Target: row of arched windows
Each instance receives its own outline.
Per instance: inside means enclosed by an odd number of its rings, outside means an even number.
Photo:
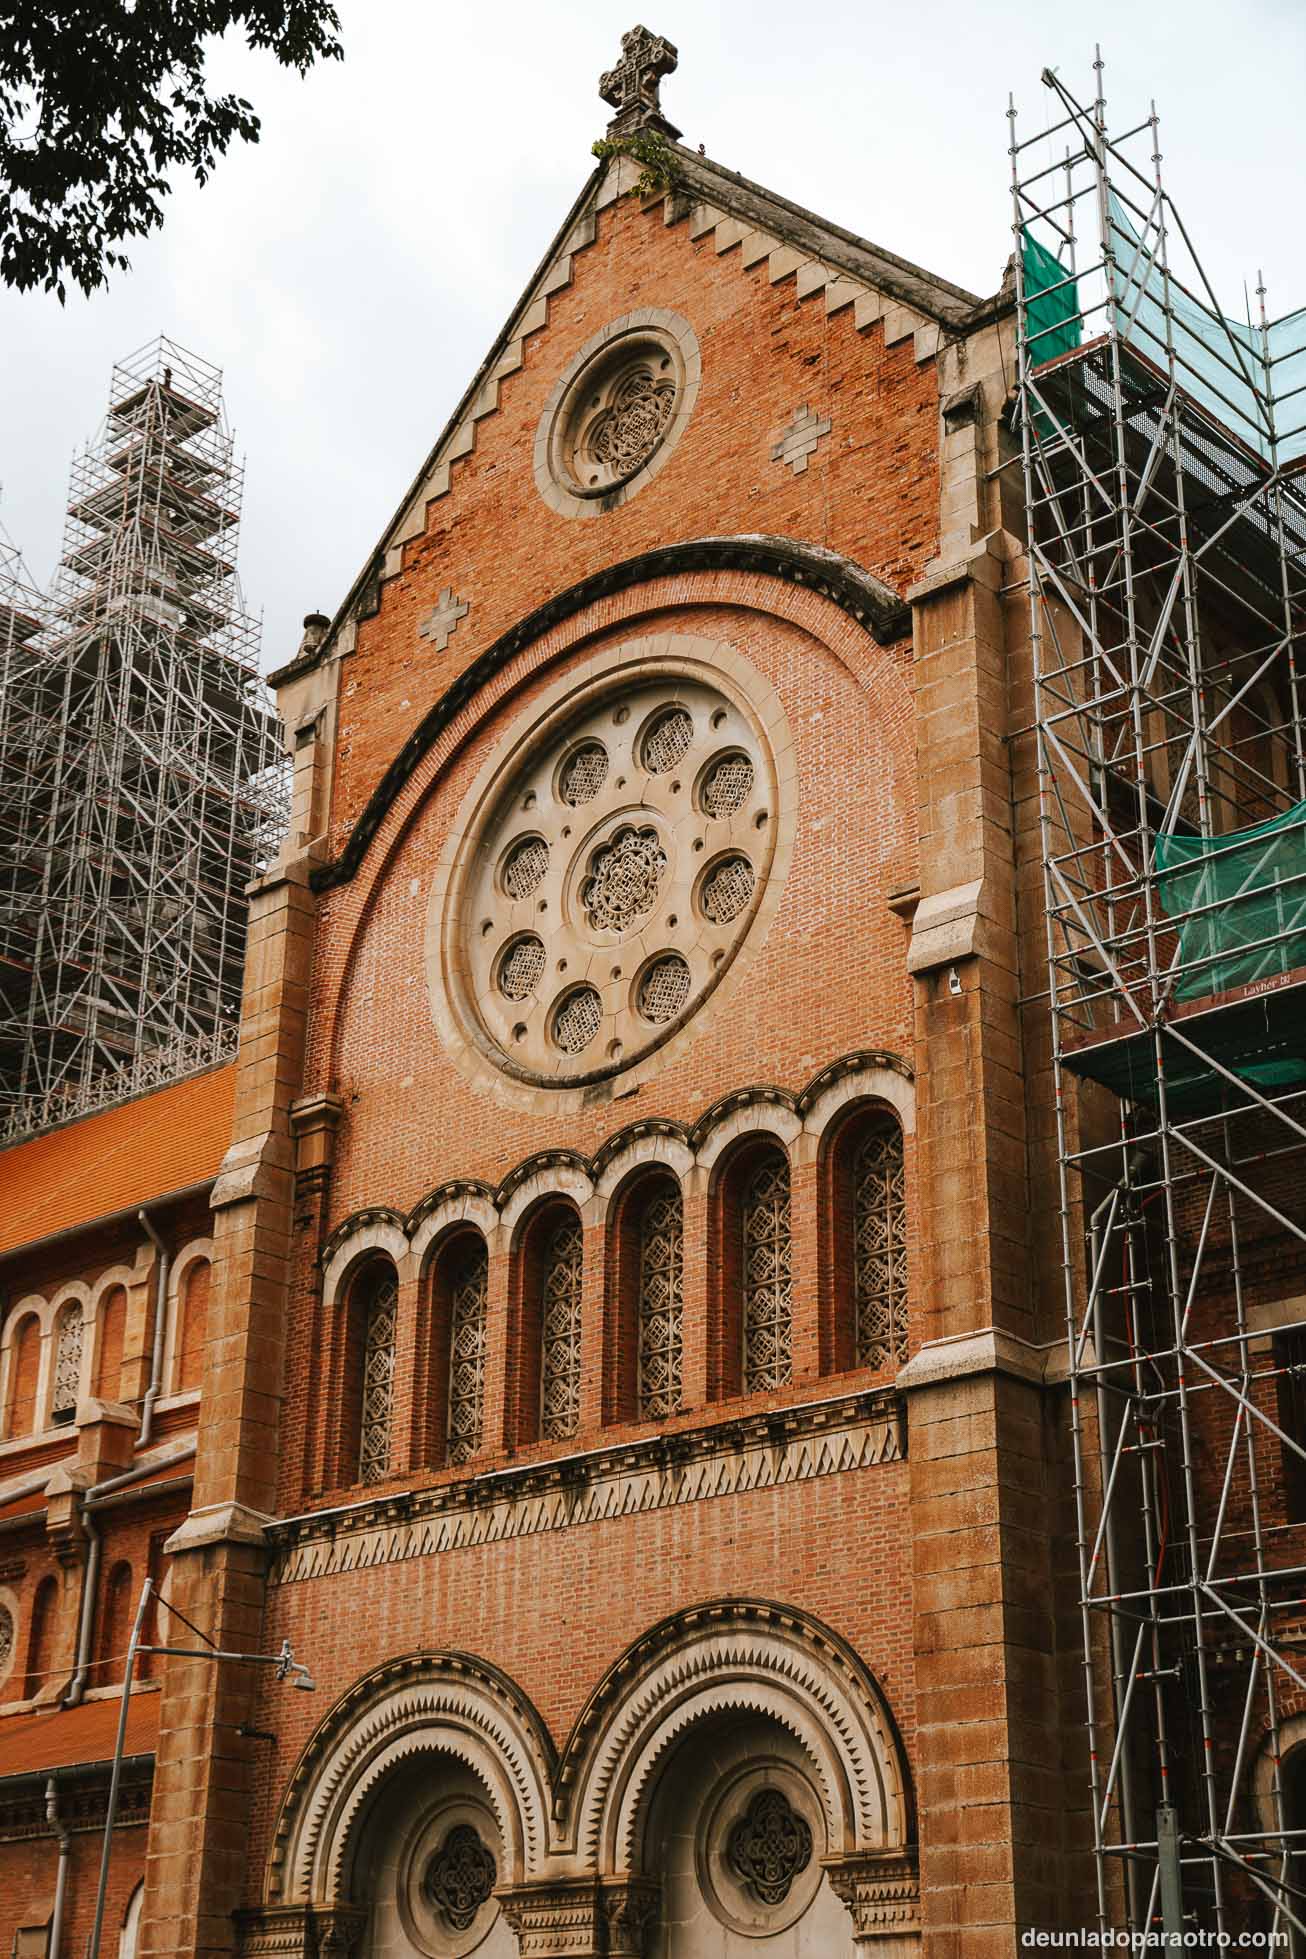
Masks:
[[[115,1403],[122,1398],[128,1296],[125,1286],[114,1284],[102,1289],[92,1311],[80,1297],[55,1306],[52,1324],[42,1301],[20,1300],[6,1329],[3,1355],[4,1399],[3,1440],[10,1440],[74,1421],[78,1400],[87,1395]],[[207,1324],[211,1269],[207,1256],[185,1262],[170,1322],[166,1393],[187,1394],[200,1388]],[[50,1349],[42,1387],[42,1348],[48,1341]]]
[[[59,1578],[47,1572],[32,1590],[24,1642],[17,1628],[13,1629],[16,1662],[0,1692],[0,1699],[34,1699],[57,1674],[63,1679],[71,1669],[74,1626],[61,1622],[61,1612],[76,1612],[76,1592],[62,1587]],[[88,1684],[91,1688],[111,1686],[122,1678],[136,1605],[136,1589],[132,1565],[127,1559],[112,1560],[104,1573],[98,1602],[92,1662]],[[148,1655],[138,1659],[138,1675],[148,1677]],[[155,1562],[158,1547],[151,1542],[151,1562]],[[147,1627],[146,1638],[151,1641],[153,1634]]]
[[[876,1107],[844,1125],[825,1166],[828,1218],[807,1292],[825,1299],[819,1371],[885,1370],[907,1358],[907,1215],[902,1131],[892,1111]],[[709,1243],[692,1249],[711,1269],[716,1308],[708,1345],[708,1399],[785,1389],[795,1378],[795,1260],[790,1157],[776,1141],[756,1136],[727,1158],[709,1214]],[[685,1199],[678,1178],[654,1166],[633,1178],[615,1206],[602,1282],[604,1297],[603,1422],[662,1420],[683,1410],[685,1372]],[[572,1440],[582,1427],[585,1240],[580,1213],[568,1199],[541,1199],[515,1237],[508,1274],[503,1439],[509,1445]],[[458,1465],[471,1461],[488,1443],[487,1372],[490,1355],[490,1258],[481,1231],[461,1226],[440,1242],[425,1285],[429,1347],[415,1360],[425,1377],[415,1395],[426,1403],[418,1452],[428,1463]],[[396,1267],[376,1257],[358,1268],[346,1301],[345,1418],[336,1482],[377,1482],[391,1473],[399,1370],[400,1292]]]

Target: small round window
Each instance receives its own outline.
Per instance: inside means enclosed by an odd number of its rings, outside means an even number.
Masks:
[[[536,439],[535,470],[537,484],[545,498],[560,514],[592,516],[613,508],[655,474],[680,435],[696,397],[701,366],[696,338],[686,322],[663,309],[644,309],[621,318],[585,344],[562,375],[547,401]]]

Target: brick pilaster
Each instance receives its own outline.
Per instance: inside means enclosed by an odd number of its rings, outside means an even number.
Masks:
[[[280,865],[252,888],[246,975],[232,1142],[214,1190],[214,1278],[191,1516],[170,1541],[169,1595],[223,1649],[261,1651],[265,1561],[261,1529],[276,1500],[284,1341],[294,1228],[294,1169],[290,1111],[301,1077],[314,911],[306,859]],[[140,1949],[143,1955],[228,1954],[233,1950],[233,1918],[245,1877],[254,1747],[237,1732],[248,1712],[257,1670],[236,1663],[174,1660],[165,1663]]]

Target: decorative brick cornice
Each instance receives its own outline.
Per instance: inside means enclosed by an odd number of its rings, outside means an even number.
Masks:
[[[493,1471],[464,1481],[357,1504],[345,1512],[313,1514],[268,1526],[267,1537],[274,1550],[270,1583],[286,1585],[509,1539],[897,1462],[905,1459],[906,1441],[900,1402],[892,1391],[878,1390],[752,1416],[697,1431],[643,1440],[557,1461]]]
[[[851,560],[824,548],[780,536],[707,537],[659,547],[596,572],[546,601],[503,634],[457,678],[415,728],[379,781],[338,858],[312,871],[310,882],[318,892],[349,881],[356,874],[385,816],[423,757],[460,711],[487,686],[506,663],[549,630],[603,598],[654,579],[723,570],[759,573],[813,590],[857,621],[883,646],[894,644],[910,631],[910,609],[892,588]]]

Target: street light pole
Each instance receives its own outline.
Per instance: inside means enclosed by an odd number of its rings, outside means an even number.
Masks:
[[[129,1707],[137,1658],[141,1654],[160,1655],[273,1666],[277,1680],[291,1679],[294,1687],[311,1692],[316,1687],[308,1667],[295,1660],[289,1640],[284,1640],[278,1654],[254,1654],[208,1647],[193,1648],[143,1643],[140,1638],[148,1606],[155,1589],[151,1578],[145,1578],[126,1655],[121,1705],[110,1781],[93,1926],[87,1949],[87,1959],[100,1959],[112,1835],[115,1825]]]

